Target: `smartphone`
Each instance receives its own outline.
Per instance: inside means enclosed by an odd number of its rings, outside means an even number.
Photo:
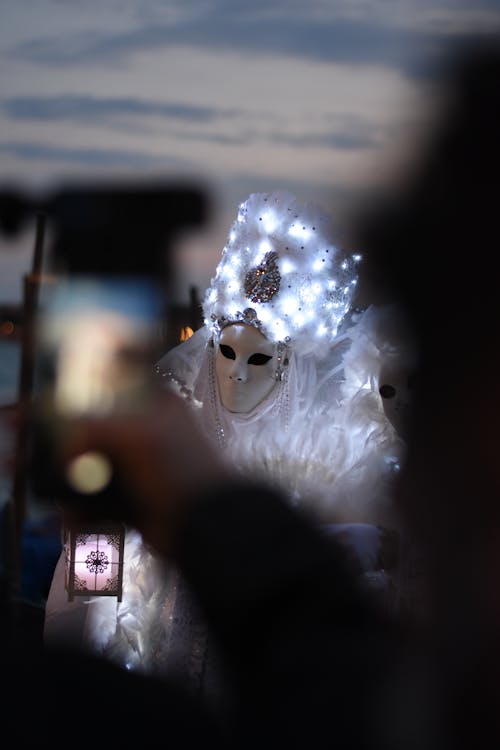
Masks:
[[[63,506],[78,504],[97,511],[100,516],[114,518],[123,509],[124,489],[109,457],[98,453],[83,454],[65,463],[61,462],[61,448],[72,422],[86,416],[106,417],[120,412],[129,413],[144,409],[154,390],[153,366],[156,361],[166,314],[164,291],[149,275],[126,276],[87,275],[52,280],[41,291],[35,329],[35,376],[32,437],[29,452],[29,471],[33,493],[41,499],[54,499]]]

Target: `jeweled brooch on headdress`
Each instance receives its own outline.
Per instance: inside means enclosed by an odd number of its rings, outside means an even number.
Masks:
[[[277,264],[278,256],[276,252],[272,251],[267,253],[260,264],[246,273],[244,284],[245,295],[253,302],[265,303],[271,300],[279,291],[281,279]]]

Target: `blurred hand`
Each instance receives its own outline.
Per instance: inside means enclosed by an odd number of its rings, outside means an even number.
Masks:
[[[189,406],[178,396],[170,392],[160,392],[148,408],[139,413],[79,419],[72,426],[64,448],[64,461],[87,451],[99,451],[110,458],[128,491],[127,500],[132,501],[134,522],[146,542],[163,556],[174,555],[176,532],[183,515],[201,492],[212,485],[230,481],[229,472],[215,448],[202,435]]]

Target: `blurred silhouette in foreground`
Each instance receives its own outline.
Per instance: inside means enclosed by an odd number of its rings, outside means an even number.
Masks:
[[[500,418],[499,373],[500,289],[497,267],[500,152],[500,39],[494,45],[471,51],[450,65],[445,112],[417,165],[415,174],[390,206],[361,225],[371,252],[366,254],[369,278],[406,309],[414,329],[420,354],[418,381],[415,393],[413,427],[409,439],[407,464],[400,486],[400,502],[409,525],[418,538],[426,560],[429,622],[443,679],[443,718],[451,733],[451,747],[498,746],[500,734],[498,679],[500,672],[500,484],[498,424]]]

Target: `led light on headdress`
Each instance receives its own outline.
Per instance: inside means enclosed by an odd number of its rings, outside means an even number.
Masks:
[[[302,354],[313,352],[320,356],[327,353],[329,344],[336,335],[340,324],[350,307],[357,280],[356,266],[361,256],[347,254],[334,244],[332,221],[314,204],[300,205],[292,195],[279,191],[270,194],[264,193],[252,194],[239,208],[238,216],[229,233],[215,276],[205,294],[203,305],[205,323],[217,336],[226,325],[237,321],[256,326],[272,343],[285,342]]]

